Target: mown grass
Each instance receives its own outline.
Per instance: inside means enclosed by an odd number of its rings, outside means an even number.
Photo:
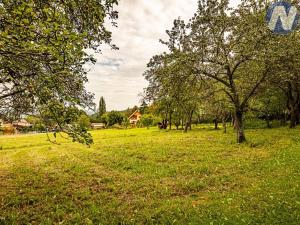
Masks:
[[[0,137],[0,224],[181,224],[290,224],[300,224],[300,129],[291,130],[287,128],[247,130],[248,143],[240,145],[235,143],[235,136],[232,130],[227,134],[207,128],[197,128],[186,135],[180,131],[160,131],[156,129],[110,130],[94,132],[95,144],[90,148],[60,139],[61,145],[54,145],[47,142],[45,135],[35,135],[8,137]]]

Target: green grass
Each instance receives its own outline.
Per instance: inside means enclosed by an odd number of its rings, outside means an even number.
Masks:
[[[181,225],[190,224],[287,224],[300,224],[300,129],[291,130],[287,128],[247,130],[248,143],[240,145],[235,143],[235,136],[232,130],[227,134],[205,128],[200,128],[186,134],[179,131],[164,132],[154,129],[114,130],[93,132],[95,143],[91,148],[61,140],[61,145],[54,145],[47,142],[45,135],[35,135],[8,137],[0,137],[0,224],[177,224]]]

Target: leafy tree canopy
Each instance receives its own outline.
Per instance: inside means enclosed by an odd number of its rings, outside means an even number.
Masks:
[[[104,26],[105,19],[109,18],[113,23],[118,15],[113,8],[119,2],[115,0],[70,0],[66,1],[60,0],[30,0],[26,1],[16,0],[2,0],[0,6],[0,116],[6,120],[14,120],[25,114],[41,114],[42,119],[45,108],[48,113],[46,117],[51,117],[63,131],[69,134],[78,141],[89,144],[91,138],[80,138],[85,131],[71,128],[70,122],[64,116],[69,108],[79,107],[83,108],[92,107],[93,95],[85,91],[84,85],[87,81],[87,72],[83,67],[84,63],[96,61],[84,50],[89,48],[99,51],[101,44],[109,44],[114,50],[117,47],[111,44],[111,34]]]

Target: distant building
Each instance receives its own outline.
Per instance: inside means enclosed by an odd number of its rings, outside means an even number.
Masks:
[[[105,129],[106,125],[105,127],[105,124],[101,123],[92,123],[91,126],[91,128],[97,130],[101,129]]]
[[[133,126],[137,125],[137,123],[141,120],[142,114],[137,110],[128,118],[129,120],[131,125],[135,125]]]
[[[29,128],[33,126],[33,125],[24,119],[20,119],[22,120],[16,121],[12,123],[13,127],[18,128],[16,129],[20,128],[22,129],[23,128]]]
[[[0,120],[0,127],[3,132],[3,134],[9,135],[14,134],[19,132],[17,131],[23,130],[23,129],[32,127],[33,125],[29,123],[29,122],[24,119],[21,119],[21,120],[13,122],[14,123],[7,123],[2,120]]]

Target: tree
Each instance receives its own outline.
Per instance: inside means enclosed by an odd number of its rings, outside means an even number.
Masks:
[[[106,112],[106,105],[104,97],[103,96],[100,98],[99,105],[99,118],[101,118]]]
[[[109,124],[109,113],[106,113],[103,115],[102,116],[100,119],[100,121],[106,125],[107,127]]]
[[[154,116],[150,114],[145,114],[147,115],[143,115],[143,117],[141,119],[141,123],[145,128],[146,126],[148,130],[149,128],[149,127],[153,125],[154,120]]]
[[[145,91],[145,95],[148,101],[153,101],[158,105],[163,118],[164,118],[163,127],[165,127],[165,121],[168,121],[171,130],[173,115],[175,113],[178,118],[178,112],[180,112],[181,120],[184,124],[184,131],[187,132],[192,126],[192,121],[194,113],[198,110],[199,104],[206,96],[206,84],[197,78],[193,64],[191,64],[192,59],[190,52],[191,51],[188,38],[186,34],[187,27],[183,20],[178,19],[174,21],[174,26],[171,31],[167,31],[170,40],[166,41],[160,41],[169,48],[170,52],[155,56],[151,60],[148,64],[148,70],[144,73],[145,79],[149,81],[149,85]],[[177,117],[175,123],[178,124],[178,119]]]
[[[140,113],[143,114],[149,113],[148,110],[148,106],[146,102],[144,101],[146,100],[143,100],[141,105],[139,109]]]
[[[83,129],[89,129],[91,125],[90,119],[87,115],[83,114],[79,116],[78,121],[78,125]]]
[[[33,129],[36,131],[44,131],[46,130],[45,126],[43,122],[38,116],[31,115],[26,117],[26,121],[33,125]]]
[[[130,123],[130,119],[129,121],[128,117],[124,117],[123,120],[122,124],[121,125],[127,129],[131,124]]]
[[[167,31],[169,37],[168,41],[160,41],[164,44],[170,49],[171,54],[165,56],[164,67],[166,70],[165,74],[168,80],[163,82],[173,104],[172,108],[169,115],[170,130],[171,128],[172,120],[172,116],[174,112],[180,108],[180,110],[182,113],[182,120],[185,124],[184,132],[187,132],[189,128],[192,129],[192,120],[193,116],[196,111],[198,106],[201,99],[203,85],[204,83],[195,81],[197,80],[194,72],[193,67],[190,63],[191,58],[189,53],[190,49],[189,41],[187,35],[187,27],[184,22],[180,18],[174,21],[174,25],[172,29]]]
[[[231,105],[229,100],[222,90],[216,87],[212,89],[215,90],[209,94],[205,103],[203,103],[202,107],[205,108],[205,112],[208,116],[209,118],[213,120],[215,126],[215,130],[219,129],[218,123],[222,122],[224,131],[225,134],[227,131],[227,120],[228,120],[230,116],[230,112],[232,109]]]
[[[108,126],[112,126],[116,124],[117,124],[121,125],[123,121],[124,117],[120,112],[113,111],[109,113],[108,114]]]
[[[261,2],[257,3],[250,1],[243,1],[241,5],[235,10],[231,10],[227,0],[214,1],[208,0],[199,1],[199,6],[197,14],[193,19],[191,23],[191,35],[193,47],[193,53],[195,56],[195,68],[199,76],[214,80],[223,86],[223,90],[229,98],[234,108],[235,125],[237,132],[237,140],[239,144],[246,140],[244,131],[243,120],[243,115],[247,108],[248,102],[257,92],[261,85],[269,74],[268,59],[268,49],[270,32],[266,26],[263,15],[265,7]]]
[[[275,119],[281,120],[283,125],[287,122],[285,121],[286,117],[286,101],[287,103],[286,97],[281,89],[269,84],[265,84],[264,87],[264,91],[258,94],[258,96],[254,99],[252,99],[249,103],[249,110],[251,110],[257,118],[264,119],[268,128],[271,128],[271,121]]]
[[[300,36],[299,29],[292,34],[284,38],[282,37],[278,37],[275,44],[271,46],[273,53],[277,55],[273,62],[272,67],[272,75],[268,79],[268,83],[271,88],[279,89],[283,93],[286,100],[286,109],[288,110],[290,117],[290,128],[294,128],[300,124],[300,76],[299,72],[300,62],[300,43],[299,38]]]
[[[30,0],[24,1],[7,0],[1,2],[0,9],[1,14],[0,41],[1,45],[0,56],[0,116],[6,120],[14,120],[20,118],[22,114],[38,113],[43,112],[46,107],[51,111],[47,117],[52,116],[53,121],[57,119],[57,113],[52,113],[55,103],[63,116],[69,107],[92,108],[93,95],[85,91],[84,85],[87,81],[86,71],[83,66],[88,62],[96,62],[93,58],[86,53],[85,49],[89,48],[99,51],[101,44],[105,43],[116,49],[111,43],[111,34],[104,26],[105,17],[109,17],[114,22],[118,15],[112,8],[117,4],[117,0],[109,0],[101,1],[97,0],[85,1],[59,1],[55,0],[43,1]],[[79,126],[72,127],[61,117],[56,122],[60,129],[76,139],[88,144],[89,138],[85,140],[79,137],[85,131],[77,131]]]

